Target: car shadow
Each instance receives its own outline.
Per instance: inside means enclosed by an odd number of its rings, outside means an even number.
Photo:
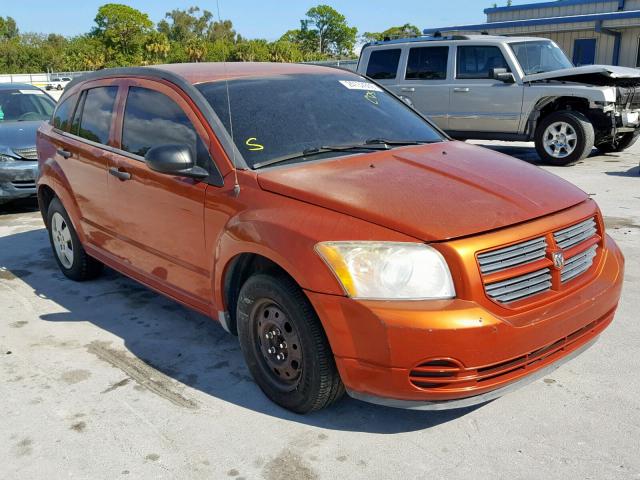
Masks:
[[[63,312],[42,314],[39,319],[49,322],[88,322],[122,339],[127,351],[118,346],[88,338],[83,340],[87,352],[95,354],[101,349],[108,355],[97,354],[98,358],[119,357],[119,362],[109,362],[123,371],[123,379],[138,381],[137,389],[143,389],[146,382],[155,380],[141,377],[165,377],[176,391],[182,391],[181,383],[206,394],[257,412],[290,421],[328,429],[385,434],[391,434],[425,429],[454,420],[471,412],[481,406],[455,410],[426,412],[395,409],[368,404],[347,397],[331,408],[303,416],[282,409],[267,399],[253,382],[245,365],[236,337],[229,335],[214,321],[182,306],[107,268],[101,277],[91,282],[77,283],[70,281],[59,271],[51,253],[45,228],[0,237],[0,271],[3,280],[21,280],[34,290],[33,294],[59,305]],[[104,394],[110,393],[115,387],[106,384]],[[146,388],[156,394],[158,389]],[[188,390],[179,395],[189,396]],[[130,363],[129,369],[123,363]]]
[[[605,172],[605,174],[610,176],[629,177],[636,177],[640,176],[640,166],[636,166],[638,167],[633,167],[626,171],[613,171]]]
[[[4,204],[0,204],[0,216],[6,215],[10,215],[26,213],[31,212],[38,211],[38,203],[36,197],[31,197],[29,198],[21,199],[12,201]]]

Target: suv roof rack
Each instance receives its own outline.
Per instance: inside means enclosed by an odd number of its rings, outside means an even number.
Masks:
[[[454,35],[444,36],[437,32],[432,35],[421,35],[409,37],[402,37],[394,38],[386,37],[382,40],[367,43],[364,47],[375,45],[393,44],[397,43],[416,42],[435,41],[458,40],[468,40],[473,39],[466,35]]]

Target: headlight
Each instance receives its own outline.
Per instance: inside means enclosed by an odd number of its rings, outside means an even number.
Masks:
[[[8,155],[2,154],[0,154],[0,162],[5,162],[14,161],[17,159],[13,157]]]
[[[443,299],[455,297],[455,289],[447,263],[438,251],[424,244],[412,243],[378,242],[323,242],[316,245],[316,250],[332,270],[349,296],[357,299],[404,300]]]

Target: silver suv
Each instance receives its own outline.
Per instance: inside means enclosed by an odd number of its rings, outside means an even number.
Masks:
[[[563,52],[553,41],[536,37],[477,36],[422,37],[374,42],[363,46],[357,70],[388,88],[434,122],[454,138],[517,141],[535,141],[537,151],[543,161],[558,165],[566,165],[587,157],[594,146],[606,153],[622,151],[634,144],[640,132],[640,71],[624,67],[602,66],[574,67]]]

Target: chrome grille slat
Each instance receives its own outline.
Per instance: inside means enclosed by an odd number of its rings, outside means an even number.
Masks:
[[[578,276],[588,270],[593,265],[593,261],[597,254],[597,244],[587,250],[571,258],[567,263],[561,272],[561,282],[564,283]]]
[[[554,239],[558,246],[564,249],[572,247],[593,236],[597,233],[595,219],[591,218],[588,220],[562,230],[554,232]]]
[[[18,149],[12,149],[15,154],[24,159],[31,160],[37,160],[37,150],[35,146],[26,148]]]
[[[547,243],[545,237],[541,237],[535,239],[500,249],[484,253],[478,255],[478,261],[480,265],[481,273],[486,274],[496,272],[515,266],[535,261],[544,257],[546,253]]]
[[[551,275],[548,269],[543,269],[545,270],[537,271],[535,276],[531,276],[531,274],[521,277],[516,277],[511,284],[502,286],[496,286],[496,284],[491,284],[486,286],[486,290],[488,295],[494,298],[503,299],[510,296],[509,294],[515,293],[519,293],[524,290],[534,287],[537,285],[551,285]]]

